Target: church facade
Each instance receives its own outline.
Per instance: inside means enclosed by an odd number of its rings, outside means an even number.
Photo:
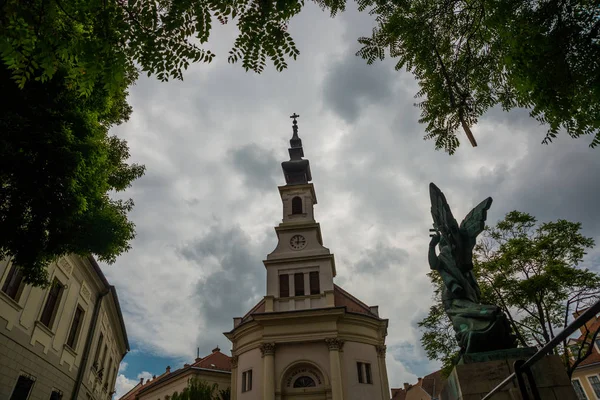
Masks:
[[[234,318],[234,328],[225,334],[232,343],[232,369],[231,382],[232,400],[327,400],[390,399],[390,395],[385,359],[388,320],[379,317],[377,306],[368,306],[335,284],[336,269],[334,255],[324,246],[319,223],[314,219],[314,210],[317,200],[312,180],[309,161],[304,156],[295,114],[289,152],[290,160],[281,163],[287,185],[279,187],[283,209],[283,220],[275,229],[279,243],[263,262],[266,269],[266,296],[243,317]]]

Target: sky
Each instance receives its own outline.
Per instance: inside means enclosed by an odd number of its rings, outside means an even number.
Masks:
[[[564,219],[583,222],[583,233],[600,241],[600,213],[596,212],[599,192],[600,151],[587,147],[592,138],[572,139],[563,134],[549,146],[540,144],[547,130],[521,109],[508,113],[492,108],[472,129],[480,146],[472,148],[461,132],[462,145],[454,156],[434,149],[434,142],[423,140],[424,130],[414,96],[419,87],[410,73],[394,70],[394,59],[369,65],[356,55],[358,37],[370,35],[374,18],[351,7],[333,19],[310,2],[288,27],[302,54],[279,74],[272,66],[259,75],[227,62],[227,53],[236,35],[235,26],[215,26],[208,47],[218,55],[211,64],[191,65],[181,81],[162,83],[154,78],[141,78],[129,93],[134,112],[129,121],[111,131],[129,142],[131,161],[145,165],[148,171],[122,195],[135,201],[131,217],[138,231],[131,250],[112,265],[103,265],[104,272],[117,289],[132,350],[122,362],[117,382],[117,399],[142,378],[163,373],[168,365],[175,369],[218,346],[229,355],[231,345],[222,333],[233,328],[233,317],[242,316],[265,295],[266,275],[262,261],[276,246],[275,228],[283,214],[277,186],[285,183],[280,164],[288,158],[287,150],[292,133],[290,114],[299,113],[299,132],[311,169],[318,201],[314,216],[320,222],[325,246],[336,255],[336,283],[369,305],[379,305],[380,316],[389,319],[387,362],[390,386],[395,388],[436,370],[440,364],[426,359],[417,325],[432,303],[427,260],[428,231],[431,221],[428,185],[434,181],[444,192],[458,220],[488,195],[495,199],[487,219],[492,225],[513,209],[530,213],[542,221]],[[582,266],[598,270],[600,251],[592,250]]]

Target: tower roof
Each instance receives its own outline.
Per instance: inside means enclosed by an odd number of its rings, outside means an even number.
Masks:
[[[290,118],[293,118],[293,135],[290,141],[290,148],[288,149],[290,160],[282,162],[282,167],[287,185],[305,184],[312,180],[310,169],[309,161],[302,158],[304,155],[302,145],[302,141],[298,135],[298,126],[297,121],[298,115],[294,113]]]

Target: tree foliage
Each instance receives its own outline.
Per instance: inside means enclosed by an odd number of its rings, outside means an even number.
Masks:
[[[526,213],[511,211],[494,227],[486,229],[484,237],[475,248],[474,261],[474,271],[482,291],[482,297],[486,303],[499,305],[506,314],[521,346],[542,346],[553,338],[570,322],[570,317],[600,299],[600,276],[592,271],[576,267],[582,260],[586,250],[594,246],[594,240],[580,234],[581,224],[562,220],[538,224],[534,217]],[[446,368],[452,366],[457,349],[450,322],[443,310],[440,293],[441,281],[436,275],[430,273],[435,289],[435,303],[430,309],[428,316],[419,323],[424,332],[421,340],[429,358],[441,360]],[[569,373],[590,353],[589,349],[598,332],[586,332],[584,341],[577,343],[582,350],[574,353],[567,340],[556,353],[565,357],[565,364]]]
[[[224,389],[219,389],[217,383],[210,385],[209,383],[198,378],[191,378],[188,382],[188,384],[181,393],[174,392],[170,399],[171,400],[230,400],[230,388]]]
[[[564,130],[572,137],[592,135],[591,147],[600,145],[600,7],[596,1],[581,0],[545,1],[435,0],[359,0],[361,9],[370,8],[378,21],[372,36],[360,38],[359,42],[365,46],[357,53],[370,63],[384,58],[386,51],[397,60],[396,69],[407,68],[415,75],[421,88],[416,96],[426,98],[418,105],[421,110],[421,122],[426,124],[426,138],[435,140],[435,147],[453,153],[459,145],[457,130],[462,127],[471,141],[475,145],[470,129],[489,108],[498,104],[505,110],[521,107],[530,109],[530,115],[550,128],[543,142],[550,143],[560,130]]]
[[[126,164],[129,154],[125,141],[107,134],[110,127],[127,119],[131,110],[126,101],[126,90],[109,94],[100,81],[94,84],[89,96],[83,98],[76,92],[67,88],[65,82],[69,72],[59,66],[53,76],[45,82],[33,81],[20,90],[11,78],[11,72],[0,64],[0,91],[7,100],[0,111],[0,216],[0,257],[12,257],[13,262],[21,268],[26,282],[41,286],[47,283],[46,265],[60,256],[71,253],[83,255],[93,253],[102,261],[113,262],[118,254],[129,249],[129,242],[134,236],[134,224],[127,219],[127,213],[133,205],[132,201],[112,200],[108,193],[126,189],[132,181],[143,174],[144,166]]]
[[[544,143],[550,143],[562,129],[573,137],[592,135],[591,147],[600,145],[600,8],[595,0],[539,1],[512,0],[501,2],[486,0],[357,0],[360,10],[369,9],[377,21],[372,36],[358,38],[363,47],[358,52],[369,64],[388,55],[398,59],[396,69],[409,69],[419,81],[421,121],[426,124],[426,138],[435,140],[435,148],[454,153],[460,143],[456,132],[462,127],[472,144],[476,143],[470,129],[486,111],[496,105],[508,110],[521,107],[529,109],[532,116],[549,127]],[[99,80],[110,90],[120,87],[120,83],[140,71],[164,80],[179,79],[191,62],[210,62],[216,55],[206,47],[214,23],[236,22],[239,32],[228,55],[228,62],[241,62],[244,69],[261,73],[269,59],[279,71],[287,67],[287,60],[297,58],[299,51],[287,30],[289,21],[300,12],[306,2],[297,0],[3,0],[1,4],[0,55],[21,87],[32,78],[45,81],[55,75],[58,63],[66,65],[68,83],[86,95]],[[346,0],[312,0],[334,16],[345,8]]]
[[[203,47],[208,41],[214,21],[224,24],[235,19],[239,32],[229,53],[228,62],[240,61],[246,70],[263,71],[269,59],[279,71],[287,67],[287,58],[295,59],[299,52],[287,29],[288,21],[300,12],[305,2],[294,0],[151,0],[4,0],[1,6],[3,18],[0,27],[0,55],[21,87],[28,81],[34,79],[45,81],[55,74],[57,64],[66,64],[66,80],[86,95],[98,79],[109,89],[118,88],[135,66],[141,71],[165,81],[170,78],[181,79],[183,71],[193,62],[211,62],[216,54]],[[316,2],[334,14],[344,7],[345,0],[320,0]]]

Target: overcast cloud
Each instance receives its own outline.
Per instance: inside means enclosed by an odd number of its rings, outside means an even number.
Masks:
[[[430,222],[428,185],[432,180],[444,191],[456,217],[461,219],[472,207],[489,195],[495,199],[487,222],[494,223],[510,210],[526,211],[546,221],[563,218],[582,222],[586,234],[600,240],[600,214],[596,212],[600,187],[600,151],[587,148],[588,140],[561,137],[551,146],[540,145],[546,131],[522,111],[507,113],[493,109],[473,130],[480,146],[472,149],[465,138],[456,156],[434,151],[434,142],[423,140],[423,126],[418,124],[419,110],[413,106],[417,86],[410,73],[394,71],[393,59],[370,66],[354,55],[359,46],[355,39],[369,34],[373,24],[371,18],[352,9],[333,20],[311,3],[289,27],[302,53],[282,74],[271,68],[261,75],[244,72],[240,65],[227,65],[226,55],[233,38],[232,27],[216,27],[210,47],[219,57],[210,65],[192,65],[183,82],[160,83],[154,79],[141,79],[131,91],[130,101],[135,110],[130,122],[113,130],[129,142],[133,161],[147,165],[147,173],[125,194],[137,204],[131,215],[138,232],[131,251],[105,270],[110,281],[117,286],[133,352],[118,378],[121,394],[143,376],[163,373],[165,366],[132,370],[134,357],[144,357],[147,366],[160,357],[181,363],[193,360],[198,346],[204,355],[217,345],[227,352],[231,346],[222,333],[233,328],[233,317],[241,316],[265,294],[265,271],[261,261],[277,244],[273,227],[281,221],[281,203],[276,186],[284,183],[279,162],[286,160],[292,113],[300,114],[299,127],[306,157],[310,160],[318,202],[314,212],[322,228],[324,244],[336,255],[337,283],[371,306],[378,304],[381,317],[390,319],[387,358],[390,386],[397,387],[435,370],[439,364],[427,360],[419,342],[418,321],[426,314],[431,301],[426,254]],[[599,252],[593,251],[586,265],[595,268]]]

